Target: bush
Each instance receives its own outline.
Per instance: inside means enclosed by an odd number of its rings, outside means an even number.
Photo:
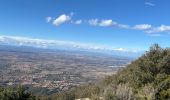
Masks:
[[[19,86],[15,89],[16,88],[9,88],[11,87],[7,88],[1,88],[0,95],[0,100],[34,100],[37,98],[35,96],[28,92],[27,92],[25,88],[21,86]]]

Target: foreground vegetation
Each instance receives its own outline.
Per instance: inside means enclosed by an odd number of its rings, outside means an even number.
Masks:
[[[70,90],[58,93],[48,96],[40,98],[38,99],[61,100],[74,100],[77,98],[89,98],[93,100],[146,100],[169,100],[170,98],[170,48],[164,48],[158,47],[160,46],[156,44],[149,48],[151,49],[143,55],[135,61],[134,61],[125,68],[124,69],[119,71],[116,75],[106,77],[104,80],[95,84],[91,84],[84,86],[80,86]],[[7,91],[1,89],[0,94],[0,99],[5,100],[32,100],[37,99],[31,94],[23,91],[19,92],[16,90],[12,90],[12,92],[5,92]],[[16,99],[3,99],[4,95],[10,97],[11,95],[12,93],[12,98],[18,98]],[[28,97],[30,99],[17,99],[21,97],[20,96]],[[25,95],[20,95],[20,94],[24,94]]]
[[[36,97],[29,92],[26,91],[26,88],[22,87],[23,86],[19,86],[14,88],[9,87],[5,88],[0,88],[0,100],[36,100]]]

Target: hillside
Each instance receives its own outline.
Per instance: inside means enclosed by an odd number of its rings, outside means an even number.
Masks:
[[[39,97],[40,99],[51,100],[74,100],[80,98],[89,98],[92,100],[169,100],[170,98],[170,48],[162,48],[158,45],[156,44],[152,46],[151,46],[149,51],[147,52],[135,61],[134,61],[125,68],[121,70],[115,75],[109,76],[107,77],[103,80],[94,84],[89,84],[85,86],[79,86],[67,91],[60,92],[52,95]],[[2,91],[1,96],[3,93]]]
[[[151,46],[149,51],[135,61],[128,65],[127,67],[120,71],[115,75],[106,77],[103,81],[100,82],[95,84],[91,84],[87,86],[77,87],[76,89],[69,91],[57,94],[52,98],[54,98],[58,100],[73,100],[76,98],[90,98],[93,100],[136,100],[134,99],[141,100],[166,100],[170,99],[170,48],[162,48],[158,45],[156,44],[152,46]]]

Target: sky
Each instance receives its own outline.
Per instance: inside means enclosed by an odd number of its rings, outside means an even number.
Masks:
[[[86,44],[99,46],[107,48],[116,48],[119,50],[144,51],[148,49],[152,44],[157,43],[164,47],[168,47],[170,44],[170,15],[169,11],[170,7],[170,0],[0,0],[0,35],[3,36],[26,37],[36,39],[52,40],[65,41],[69,41],[74,42],[78,44]]]

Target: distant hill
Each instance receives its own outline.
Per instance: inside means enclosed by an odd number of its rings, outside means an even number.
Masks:
[[[0,45],[6,45],[22,47],[33,47],[47,49],[57,50],[61,50],[78,51],[84,51],[89,52],[100,53],[119,56],[134,57],[138,57],[144,52],[142,51],[125,50],[122,48],[111,48],[99,46],[95,45],[85,44],[69,41],[50,40],[38,39],[29,38],[23,37],[5,36],[1,36],[0,34]]]

